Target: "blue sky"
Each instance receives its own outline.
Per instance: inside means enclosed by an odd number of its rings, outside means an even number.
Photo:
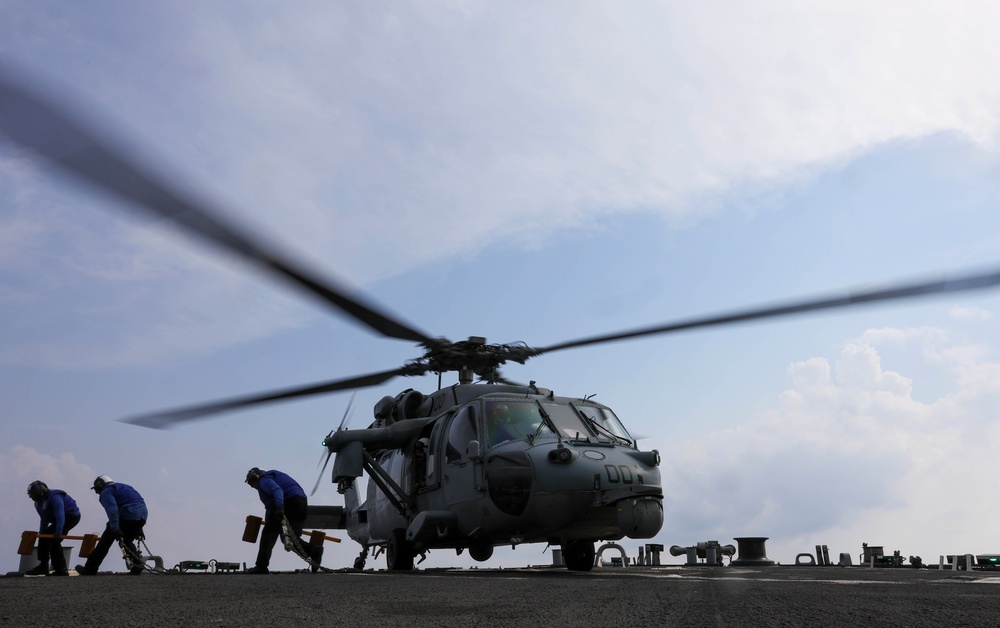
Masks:
[[[0,0],[0,57],[181,187],[433,335],[539,345],[760,304],[996,266],[1000,241],[998,127],[1000,122],[999,11],[990,3],[755,3],[642,4],[532,3],[515,7],[476,2],[345,5],[52,3]],[[121,424],[114,419],[162,408],[391,368],[420,353],[406,342],[382,339],[270,279],[47,169],[6,143],[0,146],[0,412],[6,435],[0,446],[0,494],[12,506],[0,513],[0,535],[12,541],[0,571],[15,569],[14,537],[36,523],[24,490],[34,478],[65,489],[85,507],[81,530],[100,531],[104,516],[88,486],[99,473],[133,484],[150,502],[149,546],[167,560],[253,560],[255,549],[239,541],[245,516],[261,509],[242,479],[249,466],[280,468],[312,487],[322,437],[341,420],[349,394],[255,409],[163,432]],[[569,350],[505,368],[505,375],[576,396],[595,394],[663,456],[666,522],[657,540],[667,545],[767,535],[769,556],[787,562],[817,544],[858,555],[862,541],[935,560],[939,554],[991,551],[998,470],[987,453],[1000,444],[997,294],[987,292]],[[352,425],[366,424],[377,399],[410,386],[431,390],[430,377],[358,391]],[[499,553],[493,564],[545,563],[549,557],[537,546]],[[348,542],[326,554],[330,566],[349,566],[358,549]],[[337,502],[333,486],[323,482],[313,502]],[[462,563],[448,552],[433,552],[426,565]]]

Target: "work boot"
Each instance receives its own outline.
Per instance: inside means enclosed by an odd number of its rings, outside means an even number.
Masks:
[[[78,574],[82,576],[87,575],[95,575],[95,572],[92,572],[86,569],[86,567],[82,565],[76,565],[75,570]]]
[[[27,570],[24,575],[29,576],[44,576],[48,574],[49,570],[47,564],[39,564],[31,569]]]
[[[266,567],[259,567],[255,566],[255,567],[250,568],[245,571],[246,574],[259,575],[268,575],[270,570]]]
[[[319,571],[319,566],[321,563],[324,550],[323,546],[311,546],[313,549],[311,557],[315,564],[310,567],[313,574]]]
[[[67,569],[63,569],[59,570],[56,570],[46,575],[51,576],[69,576],[69,573]]]

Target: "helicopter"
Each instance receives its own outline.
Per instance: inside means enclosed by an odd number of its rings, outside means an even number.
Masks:
[[[655,537],[664,523],[659,452],[643,450],[611,408],[592,399],[558,395],[533,381],[523,384],[507,380],[499,369],[509,362],[519,363],[557,351],[683,331],[917,297],[994,287],[1000,284],[1000,269],[732,311],[535,347],[524,344],[490,344],[482,336],[455,341],[429,335],[397,316],[387,314],[356,291],[349,290],[283,254],[259,235],[225,220],[220,213],[173,187],[51,100],[5,73],[0,71],[0,136],[32,153],[62,173],[126,202],[121,206],[168,219],[190,235],[267,272],[384,337],[416,343],[424,351],[419,357],[387,370],[124,418],[127,423],[158,429],[266,403],[377,386],[398,378],[438,374],[438,390],[426,393],[409,388],[374,404],[372,422],[365,429],[347,429],[343,423],[323,438],[327,463],[333,458],[332,481],[344,498],[344,506],[310,506],[309,526],[344,529],[363,547],[354,567],[363,568],[369,551],[385,552],[389,571],[413,570],[416,557],[434,549],[466,550],[475,561],[488,561],[496,547],[541,542],[559,546],[567,569],[588,572],[595,562],[595,542]],[[442,377],[457,372],[459,382],[445,386]],[[367,494],[361,499],[359,478],[368,477]]]

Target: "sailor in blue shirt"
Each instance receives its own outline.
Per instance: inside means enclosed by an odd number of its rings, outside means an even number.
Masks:
[[[140,553],[135,545],[135,541],[144,537],[143,529],[148,515],[146,504],[140,494],[130,485],[114,482],[109,476],[103,475],[95,479],[93,489],[99,496],[99,501],[104,508],[108,517],[108,523],[96,547],[83,566],[78,565],[76,569],[80,575],[95,575],[115,540],[121,540],[134,555],[139,557]],[[143,565],[133,565],[130,569],[130,574],[139,575],[143,569]]]
[[[256,574],[267,574],[273,547],[281,533],[283,517],[287,519],[295,534],[301,536],[308,506],[306,495],[300,485],[292,478],[283,472],[275,470],[263,471],[255,467],[248,471],[245,482],[258,491],[259,498],[265,507],[265,521],[255,566],[246,572]],[[319,564],[322,557],[323,547],[309,544],[300,538],[301,545],[315,563]]]
[[[61,543],[61,536],[66,534],[80,522],[81,514],[75,500],[64,491],[50,488],[42,481],[37,480],[28,485],[27,494],[32,499],[40,520],[39,533],[53,536],[55,538],[39,538],[37,553],[39,565],[27,571],[25,575],[69,576]],[[53,571],[49,573],[50,559]]]

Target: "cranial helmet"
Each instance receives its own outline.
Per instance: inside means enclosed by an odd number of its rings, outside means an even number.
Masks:
[[[49,489],[45,483],[39,480],[36,480],[28,485],[27,492],[28,496],[34,501],[38,501],[44,498],[49,491]]]
[[[108,485],[115,483],[108,475],[102,475],[97,477],[94,481],[92,489],[97,493],[100,494],[103,489]]]
[[[501,403],[493,407],[492,414],[494,420],[498,421],[507,422],[510,418],[510,414],[509,407],[505,404]]]
[[[251,484],[257,482],[264,473],[263,471],[256,467],[252,467],[247,473],[245,481],[247,484]]]

